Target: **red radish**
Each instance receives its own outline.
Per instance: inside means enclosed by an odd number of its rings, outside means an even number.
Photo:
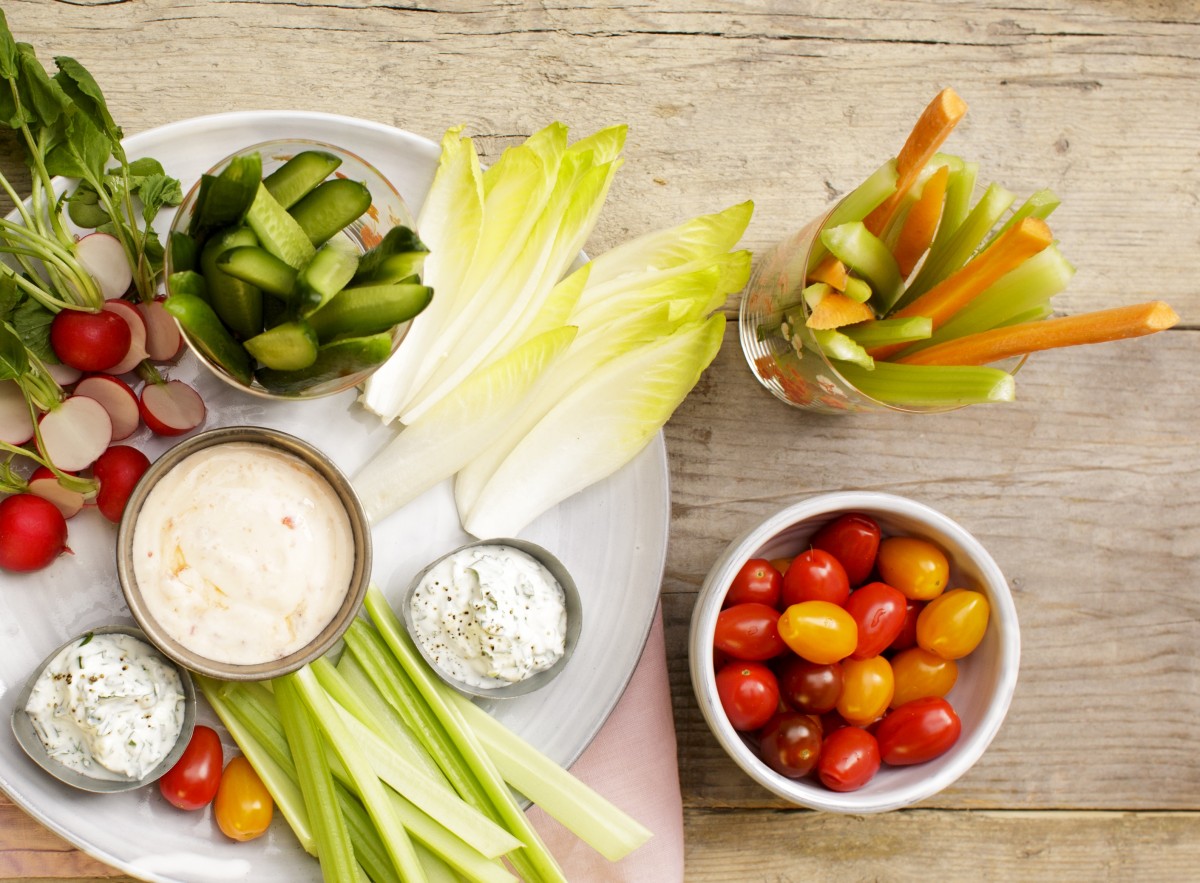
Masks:
[[[62,513],[50,502],[32,494],[22,493],[0,500],[0,569],[18,572],[29,572],[45,568],[66,549],[67,527]]]
[[[132,284],[132,271],[123,247],[115,237],[106,233],[96,232],[83,237],[76,243],[76,253],[78,260],[97,284],[106,300],[122,297]]]
[[[137,397],[129,386],[117,377],[105,374],[94,374],[82,379],[75,389],[75,394],[94,399],[104,407],[112,422],[112,441],[119,441],[129,437],[140,425],[140,411]]]
[[[70,519],[82,509],[85,501],[82,493],[64,487],[60,484],[56,475],[49,469],[44,466],[39,466],[29,478],[29,492],[54,504],[66,519]]]
[[[155,300],[147,303],[140,303],[135,306],[141,314],[147,329],[146,348],[150,359],[159,362],[170,361],[178,354],[183,345],[183,339],[176,321],[166,310],[161,301]]]
[[[12,445],[23,445],[34,437],[34,429],[28,405],[22,391],[15,381],[0,381],[0,441]]]
[[[97,459],[93,467],[93,475],[101,484],[96,499],[98,509],[105,518],[115,523],[119,522],[135,486],[150,465],[149,459],[139,450],[128,446],[116,445],[109,448]]]
[[[59,360],[68,365],[83,371],[103,371],[118,365],[129,353],[132,338],[131,329],[121,316],[105,311],[95,313],[65,308],[52,321],[50,332],[50,343]]]
[[[79,380],[83,372],[76,368],[63,364],[53,364],[47,363],[45,367],[50,375],[60,387],[66,388],[70,387]]]
[[[90,466],[109,445],[112,439],[112,421],[104,407],[94,399],[78,395],[69,397],[41,418],[39,426],[45,456],[62,471],[78,471]]]
[[[131,341],[127,352],[122,360],[106,369],[99,369],[111,374],[123,374],[134,370],[140,362],[147,358],[146,343],[147,329],[141,314],[132,303],[120,299],[107,301],[103,308],[105,312],[113,313],[125,320],[131,334]]]
[[[143,420],[152,431],[160,435],[175,436],[188,432],[202,424],[206,415],[206,408],[200,395],[189,385],[179,380],[171,380],[161,384],[147,383],[141,391],[140,407]]]

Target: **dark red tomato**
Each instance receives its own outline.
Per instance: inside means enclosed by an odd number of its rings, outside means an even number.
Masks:
[[[824,737],[837,730],[851,725],[835,710],[821,715],[819,719]]]
[[[778,655],[787,649],[778,629],[779,613],[774,607],[759,603],[743,603],[724,609],[718,614],[714,636],[714,647],[737,659],[759,661]]]
[[[904,624],[907,599],[896,589],[882,582],[872,582],[855,590],[846,602],[845,608],[855,620],[858,628],[858,640],[852,659],[866,659],[880,654],[894,641]]]
[[[845,603],[850,591],[850,583],[844,568],[831,553],[819,549],[810,549],[799,554],[794,558],[783,579],[782,599],[784,608],[804,601],[821,600],[840,606]]]
[[[841,692],[843,679],[841,667],[838,663],[820,664],[810,662],[798,656],[788,655],[775,667],[781,694],[786,703],[795,710],[807,714],[823,714],[835,708]]]
[[[878,524],[867,516],[857,513],[848,513],[821,528],[810,542],[811,546],[831,553],[843,565],[851,586],[859,585],[865,581],[872,571],[879,546],[881,534]]]
[[[949,703],[943,698],[932,696],[913,700],[896,708],[884,718],[877,728],[877,736],[882,760],[891,765],[906,765],[922,763],[942,755],[954,745],[961,733],[961,721]]]
[[[841,792],[855,791],[868,783],[879,769],[881,761],[879,744],[874,736],[859,727],[847,726],[830,733],[824,740],[817,768],[818,776],[822,783],[831,790]]]
[[[760,603],[778,608],[782,592],[783,576],[770,562],[764,559],[750,559],[742,567],[732,581],[722,605],[724,607],[745,603]]]
[[[200,809],[209,804],[216,795],[220,781],[223,767],[223,756],[220,740],[216,732],[207,726],[197,725],[187,746],[179,760],[158,782],[159,789],[165,799],[178,808],[189,811]]]
[[[887,649],[894,651],[902,651],[915,646],[917,641],[916,634],[917,619],[926,602],[906,599],[905,617],[899,632]]]
[[[764,725],[777,712],[779,701],[779,689],[774,673],[764,665],[758,662],[733,660],[718,671],[716,677],[717,692],[724,711],[732,726],[738,731],[753,731]]]
[[[786,711],[775,715],[762,729],[759,740],[760,756],[768,766],[787,778],[800,778],[808,774],[816,764],[820,755],[822,739],[820,725],[813,717],[796,712]]]

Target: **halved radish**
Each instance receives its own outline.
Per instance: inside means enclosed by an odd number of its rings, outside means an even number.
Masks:
[[[39,466],[29,478],[29,492],[49,501],[57,507],[65,519],[70,519],[83,508],[85,500],[82,493],[62,486],[53,472],[44,466]]]
[[[140,303],[135,306],[141,314],[146,326],[147,333],[146,348],[150,359],[159,362],[170,361],[178,354],[183,345],[183,339],[176,321],[166,310],[161,301],[157,300],[146,303]]]
[[[125,320],[131,333],[131,342],[125,358],[108,369],[104,369],[106,373],[116,375],[130,372],[148,356],[146,349],[147,328],[141,314],[133,304],[123,300],[111,300],[106,302],[103,309],[116,314]]]
[[[68,365],[62,364],[53,364],[47,363],[45,366],[52,378],[58,383],[60,387],[66,388],[70,387],[78,381],[83,373],[78,369]]]
[[[100,483],[96,501],[98,509],[105,518],[115,523],[119,522],[135,486],[150,465],[149,459],[139,450],[129,446],[113,445],[98,458],[93,467],[93,475]]]
[[[63,363],[83,371],[104,371],[118,365],[127,357],[131,346],[133,330],[122,316],[106,310],[94,313],[75,309],[64,309],[55,316],[50,327],[49,340],[55,354]]]
[[[81,470],[91,465],[109,445],[112,439],[112,422],[105,408],[94,399],[73,394],[41,418],[39,426],[45,456],[61,470],[71,472]]]
[[[112,441],[119,441],[129,437],[140,425],[140,411],[137,396],[127,384],[117,377],[105,374],[90,375],[79,382],[75,389],[75,394],[94,399],[104,406],[112,422]]]
[[[206,408],[200,395],[189,385],[179,380],[171,380],[164,383],[147,383],[140,392],[140,408],[143,420],[152,431],[160,435],[175,436],[191,431],[202,424],[206,416]]]
[[[106,300],[122,297],[132,284],[132,271],[123,247],[118,239],[107,233],[95,232],[85,236],[76,243],[76,250],[78,260],[97,284]]]
[[[67,528],[64,517],[52,503],[32,494],[22,493],[0,500],[0,569],[18,572],[29,572],[45,568],[66,550]]]
[[[23,445],[34,437],[34,429],[27,402],[20,388],[14,380],[0,381],[0,441],[13,445]]]

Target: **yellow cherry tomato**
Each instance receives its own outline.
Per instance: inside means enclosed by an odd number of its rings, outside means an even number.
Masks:
[[[770,559],[771,564],[781,575],[785,574],[793,559],[790,557]]]
[[[910,600],[930,600],[941,594],[947,585],[949,576],[949,563],[943,551],[931,542],[912,537],[888,537],[881,541],[876,562],[882,581],[898,590]]]
[[[959,659],[971,653],[981,641],[986,631],[990,609],[987,598],[980,592],[964,589],[955,589],[932,600],[922,610],[917,619],[917,641],[919,646],[944,659]]]
[[[232,759],[224,770],[213,805],[214,816],[221,831],[235,841],[246,841],[254,839],[266,832],[272,819],[274,805],[270,794],[254,769],[244,757],[239,756]]]
[[[890,706],[897,707],[915,699],[929,697],[945,697],[956,682],[958,670],[955,660],[945,659],[918,646],[900,652],[890,660],[896,685]]]
[[[858,639],[856,622],[846,610],[828,601],[805,601],[788,607],[780,617],[778,625],[779,634],[791,650],[808,661],[820,664],[830,664],[838,662],[854,652]]]
[[[847,659],[842,663],[843,679],[842,691],[836,709],[849,724],[863,726],[883,715],[892,700],[894,689],[894,677],[892,667],[885,658],[877,656],[864,659]]]

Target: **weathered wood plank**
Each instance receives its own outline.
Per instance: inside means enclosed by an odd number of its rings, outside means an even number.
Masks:
[[[130,879],[76,850],[56,835],[47,830],[0,794],[0,879],[70,879],[84,881],[103,880],[119,883]]]

